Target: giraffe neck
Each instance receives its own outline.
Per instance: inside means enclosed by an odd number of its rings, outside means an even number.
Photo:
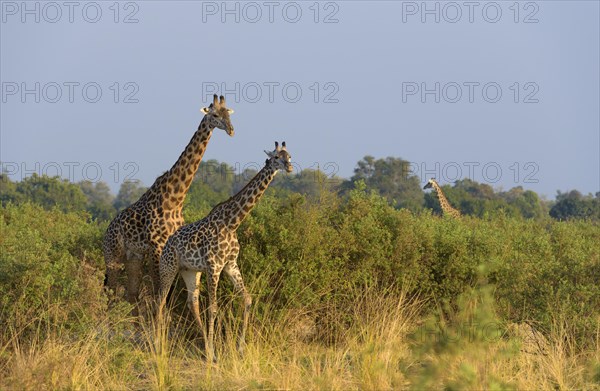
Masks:
[[[266,166],[261,169],[249,183],[239,192],[228,200],[218,205],[211,211],[210,215],[217,219],[222,221],[231,230],[236,230],[260,199],[275,176],[278,171],[268,161]]]
[[[198,169],[213,131],[215,128],[210,126],[206,116],[205,116],[190,141],[173,166],[161,178],[154,183],[158,185],[158,191],[161,197],[163,208],[167,210],[182,209],[185,196]]]
[[[440,205],[442,209],[445,214],[453,214],[457,212],[454,208],[452,208],[447,199],[443,193],[440,186],[435,182],[434,181],[433,186],[435,188],[436,192]]]

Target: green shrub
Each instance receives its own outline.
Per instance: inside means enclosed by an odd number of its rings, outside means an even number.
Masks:
[[[483,219],[465,217],[460,220],[436,217],[425,213],[416,215],[406,210],[396,210],[381,197],[358,185],[344,201],[328,193],[322,194],[319,200],[293,194],[284,199],[266,196],[239,230],[241,246],[240,264],[247,283],[258,279],[269,282],[257,290],[256,295],[273,296],[283,309],[289,306],[315,309],[324,313],[334,307],[337,315],[349,303],[348,293],[357,287],[374,285],[383,288],[396,285],[430,301],[430,307],[456,303],[457,298],[476,283],[480,266],[485,270],[485,277],[493,286],[499,314],[506,319],[515,321],[534,320],[549,328],[551,319],[559,313],[579,320],[573,323],[579,335],[592,337],[600,314],[600,265],[599,256],[600,228],[592,223],[539,221],[508,217],[502,213]]]
[[[264,311],[295,309],[313,315],[325,341],[341,336],[351,317],[347,310],[353,299],[352,294],[367,286],[392,295],[401,289],[426,301],[425,312],[441,307],[456,310],[459,297],[473,287],[483,277],[492,287],[498,315],[508,321],[536,321],[542,330],[549,330],[554,319],[565,317],[583,345],[594,337],[600,316],[600,227],[592,222],[578,221],[560,222],[514,218],[501,213],[483,219],[466,216],[458,220],[393,208],[383,197],[359,184],[343,197],[326,190],[308,196],[290,192],[286,195],[267,193],[237,231],[241,247],[239,262],[245,281],[255,299],[257,322]],[[57,314],[77,328],[107,309],[101,288],[104,269],[101,251],[101,242],[105,226],[89,219],[85,213],[66,213],[56,209],[48,211],[39,206],[26,203],[18,206],[7,204],[0,212],[0,312],[2,324],[24,325],[50,303],[60,303]],[[232,287],[227,279],[223,279],[219,294],[223,304],[231,297]],[[206,211],[199,209],[186,209],[188,221],[202,217]],[[177,300],[185,302],[185,292]],[[178,309],[188,312],[184,304]]]
[[[67,324],[67,320],[78,320],[72,324],[82,324],[95,317],[95,311],[104,310],[101,292],[103,275],[103,262],[101,258],[101,237],[103,230],[98,225],[90,223],[88,214],[82,213],[65,213],[56,209],[48,211],[37,205],[25,203],[17,206],[9,204],[0,210],[0,229],[2,236],[0,243],[0,308],[2,329],[6,330],[8,325],[20,330],[26,327],[32,319],[38,319],[42,314],[58,318]],[[47,313],[49,308],[53,308],[52,314]]]

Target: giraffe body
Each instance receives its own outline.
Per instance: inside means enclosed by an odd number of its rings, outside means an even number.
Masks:
[[[235,133],[229,117],[232,111],[226,107],[223,96],[219,102],[215,94],[213,102],[209,107],[201,110],[206,114],[192,138],[172,168],[156,179],[153,185],[133,204],[122,211],[112,220],[107,229],[103,245],[106,267],[106,284],[108,288],[116,290],[119,270],[124,267],[127,275],[127,300],[132,303],[137,302],[145,264],[148,260],[153,284],[153,292],[157,291],[159,286],[158,263],[162,250],[169,236],[184,224],[182,213],[183,201],[201,161],[215,126],[224,130],[231,136]]]
[[[237,262],[240,247],[238,242],[236,230],[259,200],[278,171],[283,169],[290,173],[292,169],[289,155],[283,142],[283,148],[276,147],[275,151],[266,153],[270,156],[262,170],[237,194],[226,201],[214,207],[206,217],[194,223],[184,226],[175,232],[168,240],[161,256],[159,265],[160,279],[160,286],[158,316],[160,316],[170,288],[178,273],[183,277],[188,293],[188,306],[203,334],[208,360],[215,360],[214,347],[214,322],[217,309],[216,297],[218,284],[221,273],[225,272],[234,285],[236,291],[243,296],[244,304],[243,322],[238,339],[238,349],[242,354],[245,343],[245,334],[248,322],[249,309],[252,303],[251,297],[246,290]],[[208,334],[206,334],[200,315],[198,303],[200,275],[206,272],[207,278],[209,311]]]
[[[442,210],[444,215],[450,216],[454,218],[458,218],[462,215],[458,210],[452,207],[443,193],[442,189],[434,178],[431,178],[428,182],[424,187],[424,189],[433,188],[435,191],[439,201]]]

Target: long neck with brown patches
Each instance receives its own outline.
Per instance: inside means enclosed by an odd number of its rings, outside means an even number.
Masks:
[[[231,230],[236,230],[260,199],[275,176],[278,171],[269,161],[242,190],[228,200],[218,205],[211,211],[210,216],[214,219],[218,220],[223,223]]]
[[[441,207],[444,214],[446,214],[450,215],[454,217],[458,217],[460,216],[460,212],[452,207],[447,199],[443,193],[443,192],[441,188],[437,183],[438,182],[433,181],[432,184],[435,190]]]
[[[197,130],[186,147],[170,170],[163,175],[159,184],[158,190],[162,197],[163,203],[163,208],[167,210],[176,210],[182,208],[185,196],[198,169],[213,131],[214,127],[209,126],[209,122],[206,115],[201,122]]]

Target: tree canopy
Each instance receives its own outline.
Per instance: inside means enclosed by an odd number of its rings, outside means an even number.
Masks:
[[[411,175],[409,162],[400,158],[390,157],[382,159],[376,159],[372,156],[367,155],[357,163],[353,176],[342,185],[345,191],[354,188],[356,182],[363,181],[368,188],[376,190],[379,194],[387,199],[390,203],[399,208],[404,208],[415,211],[421,209],[424,203],[424,196],[419,178],[415,175]]]
[[[352,177],[346,180],[317,169],[307,169],[287,175],[278,175],[266,192],[276,197],[286,197],[292,192],[311,198],[319,197],[323,190],[330,190],[346,196],[361,182],[367,190],[375,192],[397,209],[405,208],[415,212],[426,209],[442,214],[435,192],[429,191],[424,192],[419,178],[411,174],[409,161],[394,157],[377,159],[372,156],[366,156],[358,162]],[[540,219],[550,217],[559,220],[586,219],[600,221],[600,193],[584,195],[576,190],[565,192],[558,191],[555,202],[544,201],[533,191],[517,186],[506,191],[498,190],[487,184],[464,178],[451,184],[439,184],[451,205],[465,215],[481,217],[502,213],[528,219]],[[86,211],[95,219],[103,221],[112,219],[117,212],[136,202],[147,189],[140,181],[124,181],[115,197],[105,182],[84,181],[73,183],[59,177],[38,176],[34,174],[19,181],[13,181],[5,174],[0,174],[0,200],[1,204],[30,202],[38,204],[47,210],[57,208],[64,212]],[[241,172],[226,163],[215,160],[202,161],[188,192],[184,206],[186,220],[201,218],[215,205],[225,200],[239,191],[255,176],[260,167],[247,167]]]
[[[451,205],[460,210],[462,214],[482,217],[486,215],[499,213],[501,211],[510,216],[521,216],[525,218],[539,218],[543,217],[547,208],[535,192],[529,190],[525,190],[520,186],[515,187],[505,192],[495,192],[493,188],[486,184],[481,184],[469,179],[464,179],[455,182],[453,187],[447,184],[441,186],[444,193]],[[437,213],[441,213],[441,209],[436,195],[433,191],[425,195],[425,207],[432,209]]]
[[[130,181],[125,181],[121,184],[120,189],[113,203],[114,208],[119,211],[127,207],[135,202],[145,193],[148,188],[144,187],[139,180],[128,180]]]
[[[562,193],[558,190],[556,198],[557,202],[550,210],[550,216],[558,220],[585,219],[600,221],[600,192],[597,192],[594,196],[590,194],[585,196],[576,190],[571,190],[573,191]]]

